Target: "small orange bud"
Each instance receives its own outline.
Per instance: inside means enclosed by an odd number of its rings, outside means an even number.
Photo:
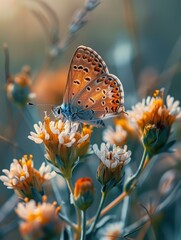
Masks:
[[[75,185],[74,192],[74,199],[76,204],[81,210],[85,210],[92,204],[94,197],[94,188],[93,183],[91,179],[87,177],[83,178],[81,178],[77,180]]]

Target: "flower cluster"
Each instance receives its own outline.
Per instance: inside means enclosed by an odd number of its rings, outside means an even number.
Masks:
[[[20,225],[20,231],[22,236],[26,239],[45,239],[45,235],[47,239],[53,239],[58,236],[60,235],[62,228],[62,224],[58,216],[59,210],[60,212],[60,207],[56,207],[56,203],[51,204],[46,202],[35,204],[37,203],[33,200],[28,201],[30,202],[24,203],[19,203],[16,209],[16,212],[21,219],[23,220]]]
[[[97,144],[93,144],[93,150],[94,152],[100,160],[100,163],[97,170],[97,177],[100,183],[108,190],[112,189],[111,188],[119,183],[122,177],[122,175],[121,171],[123,167],[124,166],[130,162],[131,151],[127,151],[127,147],[126,145],[122,148],[115,145],[114,144],[111,151],[111,146],[108,142],[107,144],[103,143],[102,142],[101,147],[99,151]]]
[[[0,176],[0,180],[10,189],[14,189],[20,198],[26,198],[24,197],[33,198],[34,196],[35,191],[36,191],[42,195],[43,195],[43,188],[42,186],[45,181],[49,180],[55,176],[56,174],[55,172],[51,170],[50,166],[45,166],[45,163],[42,163],[42,164],[38,170],[33,167],[33,157],[31,154],[30,156],[24,155],[21,159],[17,160],[18,159],[14,159],[10,166],[10,170],[6,169],[2,170],[5,175]]]
[[[28,138],[32,140],[38,144],[44,143],[46,151],[46,159],[50,162],[61,171],[61,172],[65,177],[70,178],[72,171],[76,164],[79,159],[86,154],[89,148],[90,136],[93,128],[85,126],[80,132],[78,129],[80,124],[76,123],[72,123],[68,121],[64,122],[60,119],[55,121],[50,121],[49,117],[45,116],[43,123],[39,121],[39,125],[35,124],[34,126],[36,133],[32,132],[29,134],[31,134]]]
[[[115,129],[109,126],[103,133],[103,140],[106,142],[108,142],[113,145],[120,146],[120,147],[127,143],[128,140],[130,136],[135,139],[137,137],[135,129],[135,124],[131,121],[130,120],[129,116],[125,115],[121,116],[114,119]]]
[[[181,118],[181,110],[179,106],[179,101],[174,101],[174,98],[168,95],[166,99],[166,103],[164,103],[164,91],[162,90],[158,91],[157,89],[152,97],[148,97],[141,102],[132,107],[132,110],[128,112],[130,117],[136,122],[139,130],[140,136],[142,137],[144,145],[150,153],[150,156],[153,155],[166,144],[170,135],[170,132],[172,125],[176,120]]]

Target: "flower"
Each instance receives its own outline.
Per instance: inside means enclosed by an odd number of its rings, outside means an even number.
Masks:
[[[137,138],[137,134],[135,130],[135,123],[132,122],[134,121],[130,121],[130,119],[129,115],[124,114],[126,115],[121,115],[121,117],[118,117],[114,118],[115,130],[111,127],[108,127],[103,133],[103,140],[112,144],[112,145],[114,144],[117,146],[123,146],[129,139],[133,139]]]
[[[81,178],[76,181],[74,191],[74,199],[77,206],[82,210],[86,210],[92,203],[94,199],[94,188],[93,183],[91,179],[87,177],[83,178]]]
[[[35,240],[44,239],[53,239],[56,237],[60,235],[62,229],[62,225],[60,220],[58,216],[59,210],[60,212],[60,207],[56,207],[56,203],[51,204],[46,202],[35,204],[37,203],[33,200],[28,201],[30,202],[24,203],[19,203],[16,209],[16,212],[21,219],[24,221],[20,223],[20,232],[23,238],[26,239],[31,239]]]
[[[168,139],[170,135],[171,128],[173,124],[177,119],[181,119],[181,111],[179,105],[179,101],[174,101],[174,98],[168,95],[166,99],[166,103],[164,103],[164,90],[163,89],[159,90],[156,90],[153,97],[148,97],[145,99],[143,99],[141,103],[137,103],[136,105],[132,107],[132,110],[128,112],[129,116],[136,122],[139,130],[140,137],[142,138],[144,146],[145,146],[152,157],[155,154],[166,144]]]
[[[123,227],[123,223],[121,222],[114,222],[116,223],[112,223],[106,224],[106,226],[98,232],[99,239],[102,240],[116,240],[120,239],[121,235],[121,230]]]
[[[45,115],[44,122],[39,122],[39,125],[35,124],[34,126],[36,133],[30,131],[30,136],[27,137],[32,140],[38,144],[44,143],[46,151],[46,155],[45,156],[49,162],[59,169],[65,178],[70,178],[72,173],[73,168],[75,167],[79,159],[84,156],[87,152],[89,148],[90,137],[92,131],[92,127],[88,127],[84,126],[80,132],[78,129],[80,124],[76,123],[73,123],[69,121],[64,122],[60,119],[55,121],[50,121],[50,118]]]
[[[118,146],[114,145],[113,146],[111,151],[110,149],[110,145],[108,142],[107,144],[103,143],[101,144],[101,148],[99,151],[97,144],[93,144],[93,150],[100,160],[100,163],[97,170],[97,177],[99,181],[103,186],[109,190],[113,187],[119,183],[122,177],[121,171],[124,165],[128,164],[130,161],[131,151],[127,151],[127,147],[126,145],[122,148]]]
[[[116,129],[115,130],[111,127],[109,126],[103,133],[103,140],[106,142],[108,142],[113,145],[114,144],[118,146],[122,146],[126,141],[127,137],[127,132],[123,129],[121,125],[116,125]]]
[[[17,104],[22,107],[24,107],[27,103],[29,101],[35,97],[35,94],[31,92],[31,81],[29,73],[29,68],[25,66],[20,73],[15,76],[10,76],[7,80],[7,97],[11,100],[15,102]]]
[[[45,163],[42,163],[42,164],[38,170],[33,167],[33,157],[31,154],[30,156],[24,155],[21,159],[17,160],[18,159],[14,159],[10,166],[10,170],[4,169],[2,170],[5,175],[0,176],[0,179],[8,189],[14,189],[17,194],[20,198],[24,198],[26,197],[30,198],[34,198],[34,195],[35,191],[36,191],[42,195],[43,195],[43,188],[42,186],[44,182],[54,177],[56,174],[53,170],[51,173],[51,169],[49,165],[45,166]]]

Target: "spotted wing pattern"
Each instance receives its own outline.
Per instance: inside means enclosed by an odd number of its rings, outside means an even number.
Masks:
[[[90,48],[83,46],[79,46],[73,56],[70,66],[68,76],[66,89],[63,102],[66,104],[67,103],[71,103],[73,100],[85,86],[90,84],[94,79],[102,74],[108,73],[108,71],[107,67],[105,63],[102,59],[95,51]]]
[[[92,110],[94,114],[94,119],[103,118],[107,118],[120,113],[120,112],[124,111],[124,93],[122,85],[119,79],[115,76],[111,74],[102,74],[102,75],[96,78],[86,85],[74,99],[71,104],[75,107],[80,107],[86,111],[87,110]]]

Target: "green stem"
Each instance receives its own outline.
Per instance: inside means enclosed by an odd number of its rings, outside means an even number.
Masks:
[[[74,201],[73,202],[76,212],[77,218],[78,231],[80,231],[81,225],[81,211],[80,210],[76,205]],[[72,196],[74,195],[73,187],[72,183],[70,179],[66,179],[67,185]]]
[[[139,166],[135,174],[129,178],[125,184],[124,189],[124,190],[127,194],[128,195],[130,194],[135,187],[137,183],[139,177],[143,170],[144,170],[145,166],[145,162],[147,158],[148,154],[149,153],[145,150],[147,149],[144,149],[143,155]]]
[[[58,215],[66,224],[67,222],[67,226],[68,225],[75,231],[77,231],[77,227],[76,224],[75,224],[72,222],[62,214],[60,212]]]
[[[143,155],[139,166],[136,172],[132,177],[138,178],[140,175],[144,167],[145,161],[147,157],[147,152],[145,148],[143,154]]]
[[[82,219],[82,225],[81,232],[81,236],[80,240],[86,240],[86,211],[81,211]]]
[[[103,204],[104,204],[106,198],[107,192],[102,191],[102,194],[99,206],[96,214],[95,217],[94,221],[88,232],[89,233],[93,233],[94,231],[98,220],[102,209],[103,208]]]

